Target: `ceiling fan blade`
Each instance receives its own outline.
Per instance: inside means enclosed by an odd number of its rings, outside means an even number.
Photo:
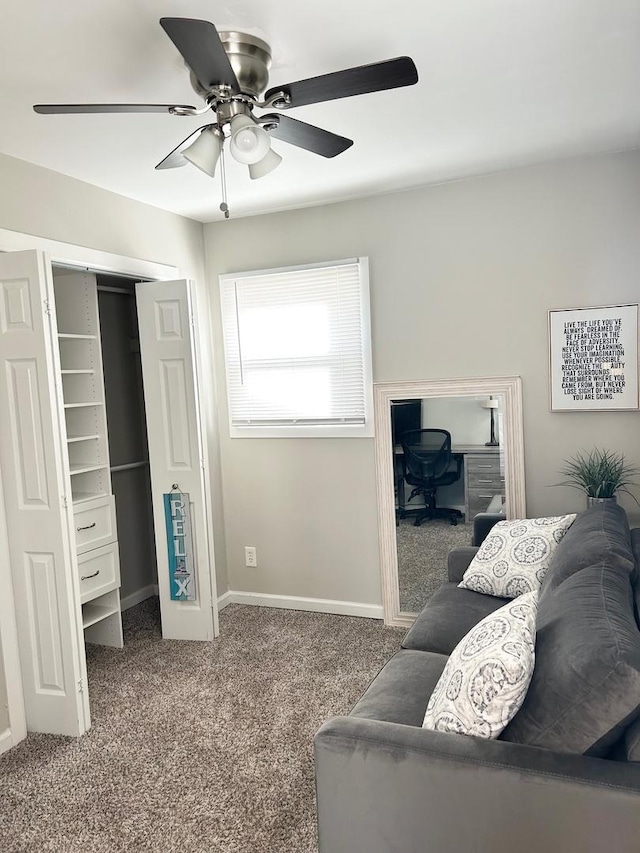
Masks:
[[[338,155],[353,145],[353,141],[313,125],[279,114],[270,114],[260,117],[260,122],[277,125],[269,130],[270,136],[328,158]]]
[[[234,93],[240,90],[239,84],[214,24],[207,21],[184,18],[166,18],[160,18],[160,24],[200,83],[208,90],[220,84],[229,86]]]
[[[400,57],[393,59],[348,69],[295,82],[269,89],[264,96],[265,102],[281,91],[287,94],[291,101],[290,106],[294,107],[379,91],[413,85],[418,82],[418,72],[411,57]]]
[[[185,165],[188,161],[183,157],[181,152],[187,148],[189,143],[195,141],[195,137],[206,127],[211,125],[204,125],[191,133],[183,140],[161,161],[155,167],[156,170],[161,170],[179,167]]]
[[[99,113],[171,113],[174,109],[195,111],[195,107],[184,105],[131,104],[38,104],[33,107],[35,112],[41,114]]]

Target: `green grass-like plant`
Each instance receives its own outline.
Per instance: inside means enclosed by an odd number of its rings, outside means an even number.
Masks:
[[[640,472],[639,468],[626,462],[622,453],[606,450],[601,450],[596,448],[588,453],[580,452],[566,462],[560,473],[567,478],[558,484],[576,488],[586,493],[587,496],[595,498],[610,498],[615,496],[616,492],[623,492],[629,495],[638,503],[634,495],[629,491],[628,486],[637,484],[634,478]]]

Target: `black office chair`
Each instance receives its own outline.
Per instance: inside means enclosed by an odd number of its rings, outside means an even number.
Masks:
[[[453,484],[462,477],[462,455],[452,455],[450,433],[443,429],[421,429],[404,432],[400,437],[403,450],[404,477],[407,483],[414,487],[409,497],[408,502],[418,495],[423,495],[425,500],[425,508],[417,514],[414,523],[418,527],[424,519],[447,518],[452,525],[457,525],[458,520],[464,514],[455,508],[436,507],[436,492],[439,487]]]

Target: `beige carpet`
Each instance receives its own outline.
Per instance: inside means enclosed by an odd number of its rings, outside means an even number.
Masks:
[[[233,605],[221,613],[221,638],[213,645],[160,640],[155,599],[125,612],[125,648],[120,651],[89,646],[88,663],[93,722],[92,730],[79,740],[35,734],[0,759],[0,850],[4,853],[134,851],[138,853],[310,853],[316,849],[312,746],[312,735],[327,717],[348,712],[373,676],[399,646],[403,633],[373,620]]]
[[[415,613],[419,612],[440,585],[448,580],[447,563],[448,553],[452,548],[471,544],[472,525],[460,523],[454,526],[444,519],[425,520],[419,527],[415,527],[412,516],[401,520],[396,530],[397,542],[399,590],[401,610],[406,612]]]

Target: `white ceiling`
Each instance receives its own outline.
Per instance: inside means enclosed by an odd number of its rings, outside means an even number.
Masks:
[[[326,159],[275,140],[272,146],[285,158],[280,168],[259,181],[250,181],[246,168],[226,157],[228,194],[232,216],[247,215],[424,185],[575,155],[640,147],[640,0],[322,0],[108,0],[13,0],[4,0],[0,20],[0,151],[128,196],[205,222],[220,218],[221,184],[191,166],[159,172],[153,168],[176,144],[209,119],[137,114],[41,116],[32,112],[33,103],[139,102],[202,104],[191,88],[183,60],[157,22],[161,16],[200,18],[213,22],[219,30],[236,29],[260,36],[272,46],[271,86],[405,54],[414,58],[420,77],[417,86],[298,108],[288,114],[354,139],[354,146],[334,159]]]

